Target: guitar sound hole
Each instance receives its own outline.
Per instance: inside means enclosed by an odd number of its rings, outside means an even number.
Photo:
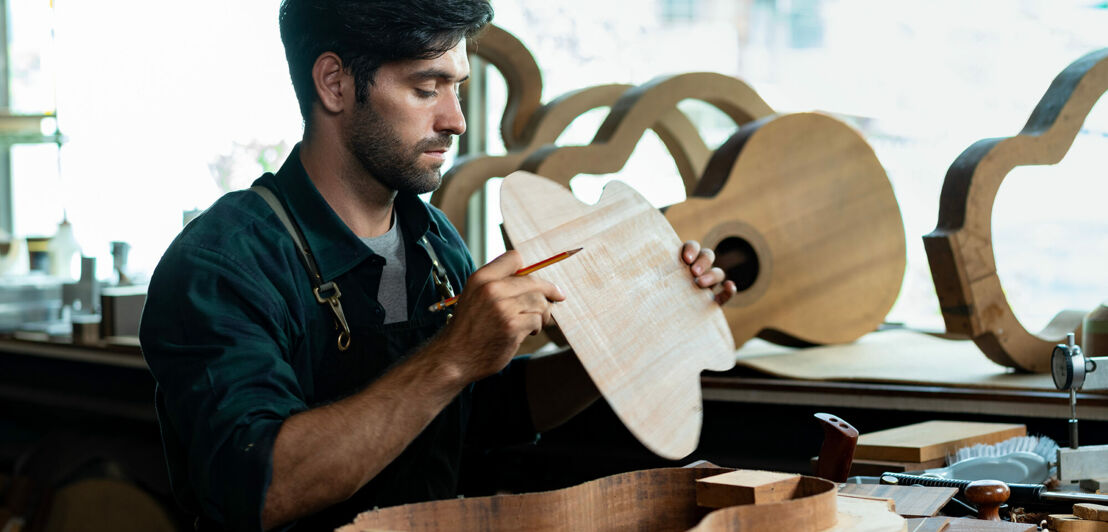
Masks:
[[[728,237],[720,242],[715,248],[716,257],[715,266],[719,267],[725,272],[726,276],[736,284],[737,291],[741,292],[750,288],[757,280],[760,270],[760,263],[756,251],[748,241],[739,237]]]

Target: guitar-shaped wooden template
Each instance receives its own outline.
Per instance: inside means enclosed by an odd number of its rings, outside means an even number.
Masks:
[[[1108,48],[1089,53],[1071,64],[1057,76],[1036,107],[1022,130],[1016,136],[980,140],[969,147],[952,163],[944,180],[936,229],[923,239],[947,332],[969,335],[990,359],[1000,364],[1033,372],[1049,372],[1053,346],[1065,340],[1065,334],[1080,324],[1081,313],[1064,313],[1038,335],[1027,330],[1014,314],[1001,285],[993,252],[991,227],[992,207],[1001,184],[1015,166],[1056,164],[1065,156],[1094,105],[1108,89],[1108,52]]]
[[[773,116],[745,125],[712,156],[694,197],[668,208],[665,216],[683,240],[696,240],[717,251],[718,261],[741,290],[724,308],[737,346],[756,336],[787,344],[829,344],[850,342],[880,326],[896,299],[903,280],[906,258],[904,230],[899,208],[887,175],[868,143],[853,128],[829,116],[812,112]]]
[[[531,264],[565,250],[583,247],[583,252],[533,274],[556,284],[568,298],[553,306],[552,315],[597,387],[626,426],[648,449],[665,458],[678,459],[690,454],[698,444],[702,418],[700,375],[703,369],[722,371],[734,366],[734,346],[725,318],[709,292],[696,286],[688,266],[679,257],[681,242],[660,212],[626,184],[615,180],[606,186],[597,205],[587,205],[576,199],[567,187],[526,172],[516,172],[505,178],[500,193],[505,232],[525,263]]]

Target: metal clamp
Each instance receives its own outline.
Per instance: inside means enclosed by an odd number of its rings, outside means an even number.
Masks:
[[[322,304],[328,304],[336,318],[336,328],[342,327],[337,339],[337,345],[340,351],[346,351],[349,347],[351,340],[351,333],[340,302],[341,291],[335,281],[330,281],[313,288],[313,292],[318,302]]]

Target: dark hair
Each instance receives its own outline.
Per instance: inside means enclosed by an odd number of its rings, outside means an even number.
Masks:
[[[279,24],[293,85],[304,121],[308,121],[313,103],[316,97],[312,75],[313,62],[324,52],[331,51],[341,58],[344,68],[354,75],[357,102],[367,102],[369,87],[379,66],[393,61],[434,58],[450,50],[463,38],[472,37],[492,20],[493,10],[488,0],[283,0],[280,9]]]

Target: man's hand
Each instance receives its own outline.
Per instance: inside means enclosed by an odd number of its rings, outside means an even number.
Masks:
[[[554,284],[532,276],[513,276],[515,272],[523,266],[520,254],[513,250],[501,255],[471,275],[458,301],[453,319],[436,341],[442,343],[436,347],[451,356],[468,379],[475,380],[497,372],[504,368],[511,359],[526,336],[536,334],[547,324],[552,323],[550,309],[552,301],[561,301],[566,298]]]
[[[681,256],[685,263],[689,265],[697,286],[715,290],[715,286],[720,285],[719,291],[715,294],[715,301],[722,306],[736,294],[736,286],[732,280],[725,280],[725,274],[720,268],[712,266],[715,259],[715,252],[709,248],[701,249],[699,242],[690,240],[684,243],[681,252]]]

